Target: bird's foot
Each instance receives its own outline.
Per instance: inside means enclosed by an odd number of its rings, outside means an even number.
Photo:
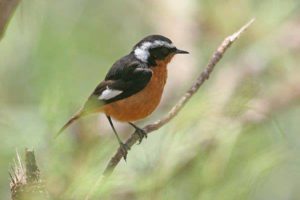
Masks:
[[[126,162],[128,152],[130,149],[130,148],[127,144],[120,142],[120,148],[124,159]]]
[[[138,135],[139,139],[139,144],[142,142],[143,138],[147,138],[147,134],[146,131],[145,131],[134,124],[130,122],[128,122],[131,126],[135,128],[135,133]]]
[[[139,139],[139,144],[142,142],[143,138],[147,138],[147,134],[143,129],[136,127],[135,128],[137,135],[138,133]]]

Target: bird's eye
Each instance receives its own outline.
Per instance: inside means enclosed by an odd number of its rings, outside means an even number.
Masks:
[[[169,53],[169,49],[166,48],[162,48],[161,50],[162,54],[167,55]]]

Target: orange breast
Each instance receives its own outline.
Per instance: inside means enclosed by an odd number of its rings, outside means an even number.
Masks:
[[[157,66],[152,68],[153,73],[151,79],[145,88],[139,92],[127,98],[105,105],[103,109],[106,114],[112,117],[117,120],[122,121],[136,121],[144,118],[151,114],[159,104],[167,78],[167,62],[161,62]]]

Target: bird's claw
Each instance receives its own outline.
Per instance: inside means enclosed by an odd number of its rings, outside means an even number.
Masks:
[[[126,162],[128,152],[130,149],[130,147],[126,144],[121,142],[120,144],[120,148],[124,159]]]
[[[140,128],[136,128],[136,132],[139,137],[139,143],[137,144],[140,144],[142,142],[143,138],[147,138],[147,134],[144,130]]]

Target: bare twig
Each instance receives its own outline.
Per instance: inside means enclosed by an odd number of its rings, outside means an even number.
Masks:
[[[209,77],[215,66],[220,60],[226,51],[231,45],[235,41],[236,41],[243,32],[253,23],[254,19],[252,19],[245,25],[243,27],[233,34],[224,39],[224,40],[221,44],[213,54],[210,60],[204,70],[199,76],[194,83],[190,88],[184,95],[171,110],[168,114],[161,119],[155,122],[144,127],[143,130],[147,133],[152,132],[160,128],[174,118],[183,107],[193,95],[197,92],[200,87]],[[114,156],[110,160],[105,169],[103,173],[104,176],[109,176],[113,171],[119,162],[122,158],[122,151],[119,147]],[[131,148],[139,139],[138,135],[135,131],[131,136],[125,143]]]
[[[8,23],[11,17],[20,1],[21,0],[0,0],[0,40],[1,40],[3,36],[6,29]]]

